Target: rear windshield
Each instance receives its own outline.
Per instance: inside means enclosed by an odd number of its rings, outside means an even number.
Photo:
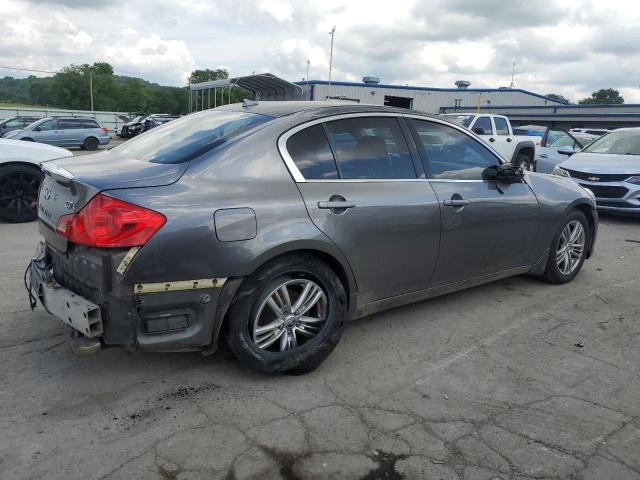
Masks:
[[[619,132],[612,132],[605,135],[596,140],[587,146],[583,151],[589,153],[609,154],[628,155],[640,155],[640,131],[621,131]]]
[[[213,110],[190,115],[168,122],[118,146],[111,149],[115,153],[154,163],[171,164],[181,163],[192,159],[222,144],[230,139],[274,118],[262,115],[240,112],[218,111]]]
[[[448,120],[454,123],[464,127],[468,127],[474,119],[474,115],[446,115],[447,119]]]

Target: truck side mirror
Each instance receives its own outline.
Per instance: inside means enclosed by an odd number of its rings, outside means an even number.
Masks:
[[[570,146],[562,146],[557,149],[557,152],[560,154],[570,156],[574,154],[575,152],[575,150]]]

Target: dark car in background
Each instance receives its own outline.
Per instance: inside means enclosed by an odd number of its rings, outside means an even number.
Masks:
[[[303,373],[315,369],[337,345],[347,320],[513,275],[532,274],[557,284],[571,282],[593,250],[598,221],[593,195],[568,178],[526,172],[507,161],[470,131],[444,119],[399,108],[330,102],[247,102],[191,114],[92,157],[43,163],[45,175],[39,197],[39,227],[44,239],[27,271],[30,295],[75,331],[89,347],[107,345],[161,351],[215,351],[218,342],[225,340],[242,363],[265,373]]]
[[[179,116],[166,114],[155,114],[146,116],[142,115],[136,117],[130,122],[124,124],[117,135],[122,138],[131,138],[151,129],[168,122],[180,117]]]
[[[6,133],[15,130],[21,129],[40,119],[42,117],[22,116],[17,116],[0,121],[0,138]]]

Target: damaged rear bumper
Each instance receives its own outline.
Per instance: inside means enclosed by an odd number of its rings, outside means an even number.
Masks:
[[[124,281],[122,263],[130,251],[106,252],[102,250],[85,248],[75,252],[60,253],[43,242],[38,248],[29,266],[27,287],[47,311],[84,336],[101,340],[104,345],[120,345],[130,350],[137,349],[161,351],[184,351],[201,350],[215,344],[222,320],[239,283],[222,278],[146,283],[132,283]]]

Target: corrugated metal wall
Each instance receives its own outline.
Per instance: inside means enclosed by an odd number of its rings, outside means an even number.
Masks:
[[[99,121],[113,133],[120,128],[120,126],[126,121],[118,117],[129,118],[129,114],[125,112],[112,112],[72,110],[41,108],[18,108],[0,107],[0,119],[11,118],[17,116],[39,117],[56,116],[70,116],[96,118]]]

